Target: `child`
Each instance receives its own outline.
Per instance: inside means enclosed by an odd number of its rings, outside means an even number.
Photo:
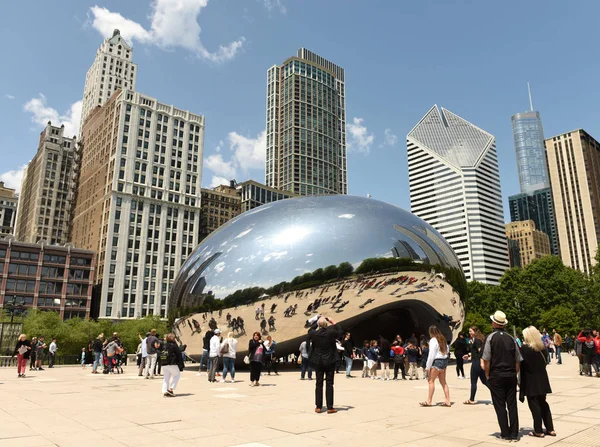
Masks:
[[[369,376],[368,356],[367,356],[369,349],[369,341],[365,340],[363,344],[363,349],[362,347],[360,353],[362,360],[363,358],[363,365],[362,378],[368,378]]]
[[[420,365],[422,369],[423,367],[423,379],[426,380],[428,379],[427,370],[426,366],[429,353],[429,343],[425,342],[422,349],[421,363]]]
[[[380,352],[377,340],[371,340],[371,346],[367,354],[368,362],[368,366],[370,370],[371,379],[377,379],[377,368],[379,357]]]
[[[417,360],[419,352],[417,347],[414,344],[412,339],[410,339],[406,351],[407,356],[409,364],[409,380],[418,380]]]
[[[85,360],[86,353],[85,352],[85,348],[82,348],[80,359],[81,364],[82,368],[84,368],[86,367]]]

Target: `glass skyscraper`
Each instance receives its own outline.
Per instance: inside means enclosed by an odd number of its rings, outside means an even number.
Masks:
[[[512,124],[519,180],[521,193],[509,197],[509,203],[511,222],[530,220],[534,221],[537,229],[549,235],[552,255],[559,255],[559,243],[556,228],[554,209],[547,164],[542,122],[538,111],[530,111],[516,114],[512,116]]]

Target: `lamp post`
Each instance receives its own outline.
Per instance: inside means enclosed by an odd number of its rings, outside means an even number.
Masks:
[[[4,304],[4,311],[8,313],[11,318],[10,323],[12,324],[14,319],[14,315],[21,316],[25,313],[26,309],[24,300],[17,303],[17,298],[16,294],[12,299],[12,300]]]

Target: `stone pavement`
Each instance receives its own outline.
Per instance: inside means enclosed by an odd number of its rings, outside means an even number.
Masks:
[[[498,429],[487,389],[479,385],[479,405],[468,406],[461,403],[468,398],[470,380],[456,380],[453,366],[448,370],[453,407],[420,408],[417,403],[425,399],[426,381],[383,382],[358,378],[348,379],[342,374],[336,375],[336,405],[341,411],[335,415],[314,414],[314,381],[300,381],[298,371],[283,371],[280,376],[263,376],[261,387],[248,387],[248,371],[239,371],[236,384],[208,384],[206,376],[196,376],[196,370],[185,370],[174,398],[164,398],[161,393],[162,379],[143,380],[130,365],[123,375],[91,375],[90,370],[77,367],[60,367],[40,372],[31,372],[28,378],[18,380],[16,370],[0,368],[0,447],[57,446],[188,446],[305,447],[330,445],[339,446],[476,446],[480,447],[507,444],[494,438]],[[564,356],[564,365],[549,365],[553,393],[549,398],[558,437],[541,439],[522,437],[518,445],[575,447],[600,445],[600,379],[578,376],[576,357]],[[523,435],[531,429],[532,420],[526,404],[518,404]],[[436,390],[435,401],[442,401],[441,390]]]

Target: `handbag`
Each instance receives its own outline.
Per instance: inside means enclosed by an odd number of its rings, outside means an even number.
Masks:
[[[300,365],[302,364],[302,356],[299,356],[297,360],[297,364]]]
[[[248,355],[246,355],[243,360],[244,363],[246,364],[250,364],[250,359]]]

